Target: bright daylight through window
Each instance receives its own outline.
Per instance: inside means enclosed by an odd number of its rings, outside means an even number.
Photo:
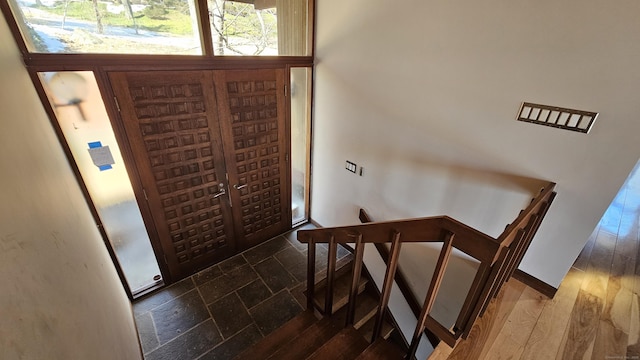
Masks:
[[[136,54],[203,55],[196,0],[9,0],[30,52],[45,53],[91,53]],[[250,56],[279,55],[310,55],[309,42],[308,0],[207,0],[209,25],[215,55],[246,55]]]

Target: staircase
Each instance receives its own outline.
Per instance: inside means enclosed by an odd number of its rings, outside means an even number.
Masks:
[[[383,222],[372,222],[359,225],[298,231],[298,240],[308,245],[307,290],[307,310],[300,314],[241,354],[235,359],[414,359],[422,335],[426,332],[452,347],[462,338],[466,338],[476,319],[482,316],[491,300],[496,296],[505,282],[509,280],[521,261],[555,196],[554,183],[548,183],[504,231],[499,237],[494,238],[446,216]],[[397,269],[402,243],[429,242],[443,243],[423,304],[413,306],[417,321],[412,339],[408,343],[400,334],[396,334],[402,341],[393,340],[394,329],[387,308],[392,286],[408,283]],[[448,329],[430,315],[454,248],[478,260],[479,266],[454,326]],[[376,245],[387,265],[383,283],[380,292],[362,276],[365,243]],[[328,246],[327,269],[323,279],[316,281],[316,246]],[[336,264],[337,245],[355,244],[350,262]],[[410,291],[400,288],[410,305],[418,302]],[[370,220],[362,211],[360,217],[364,223]],[[390,244],[388,251],[385,244]]]
[[[250,360],[259,359],[376,359],[403,359],[406,349],[404,345],[398,345],[390,339],[395,327],[384,316],[378,339],[371,344],[379,302],[379,295],[367,277],[360,276],[356,285],[356,305],[353,317],[353,323],[346,326],[349,298],[351,288],[353,268],[352,256],[347,256],[343,264],[337,264],[338,268],[334,273],[333,286],[333,297],[330,309],[326,305],[327,277],[323,278],[315,283],[312,308],[303,312],[263,339],[255,345],[235,358]]]

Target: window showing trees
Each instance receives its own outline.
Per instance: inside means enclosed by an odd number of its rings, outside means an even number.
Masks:
[[[208,0],[209,14],[212,32],[214,55],[290,55],[303,56],[311,54],[309,36],[311,23],[308,18],[309,10],[309,0],[239,0],[235,1],[219,0]]]
[[[275,1],[272,8],[259,9],[253,4],[233,1],[219,0],[208,1],[214,47],[214,54],[219,55],[278,55],[277,38],[277,17]]]
[[[14,11],[32,52],[53,53],[113,53],[180,54],[198,55],[202,53],[195,9],[194,0],[149,0],[145,1],[125,0],[100,1],[96,0],[12,0],[14,4]]]
[[[309,25],[308,16],[310,0],[86,0],[8,0],[31,53],[93,53],[203,55],[200,28],[210,29],[214,55],[246,55],[251,56],[310,55],[308,43]],[[207,1],[208,16],[199,17],[197,1]],[[200,19],[208,19],[208,26],[200,27]]]

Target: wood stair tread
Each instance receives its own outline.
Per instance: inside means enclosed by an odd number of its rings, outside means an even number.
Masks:
[[[351,287],[351,271],[346,271],[348,272],[338,275],[337,272],[334,281],[334,290],[332,310],[332,314],[334,313],[348,303],[350,287]],[[324,311],[325,297],[325,292],[326,284],[323,283],[315,286],[314,295],[314,305],[322,312]],[[363,292],[368,281],[365,276],[361,276],[358,283],[358,294]]]
[[[292,339],[311,326],[319,321],[314,315],[312,311],[304,311],[268,335],[257,343],[240,354],[233,359],[240,360],[252,360],[269,356],[278,350],[283,345],[287,343]]]
[[[358,330],[363,337],[369,341],[371,340],[373,333],[373,329],[375,325],[375,317],[371,317],[366,323],[361,326]],[[383,319],[380,335],[380,337],[384,339],[388,339],[395,328],[387,321],[385,316]]]
[[[375,316],[378,304],[378,300],[371,294],[365,291],[365,292],[358,294],[356,298],[356,306],[353,326],[356,330],[361,328],[368,321]],[[343,306],[332,315],[332,319],[341,323],[344,323],[346,319],[347,306]]]
[[[336,269],[334,275],[334,279],[335,279],[346,274],[351,274],[353,255],[349,254],[342,258],[337,260],[336,265]],[[316,272],[315,289],[323,288],[326,284],[327,268]]]
[[[383,359],[387,360],[404,359],[404,353],[395,345],[389,341],[382,339],[378,339],[372,344],[367,347],[356,359],[359,360],[376,360]]]
[[[348,327],[343,329],[317,350],[309,357],[306,359],[313,360],[323,360],[327,359],[338,360],[347,360],[354,359],[370,345],[353,327]]]
[[[294,360],[305,359],[328,341],[343,328],[343,324],[339,324],[333,321],[329,318],[325,318],[316,322],[284,344],[276,351],[269,356],[261,356],[260,359],[285,360]]]

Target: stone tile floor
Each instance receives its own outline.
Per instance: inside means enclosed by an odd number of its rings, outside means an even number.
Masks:
[[[298,243],[295,231],[279,236],[191,276],[135,302],[133,308],[145,359],[189,360],[230,359],[262,338],[301,312],[305,305],[303,291],[306,285],[306,244]],[[326,269],[326,249],[318,244],[316,270]],[[343,248],[339,247],[338,259],[350,254]],[[314,228],[310,223],[298,229]]]

